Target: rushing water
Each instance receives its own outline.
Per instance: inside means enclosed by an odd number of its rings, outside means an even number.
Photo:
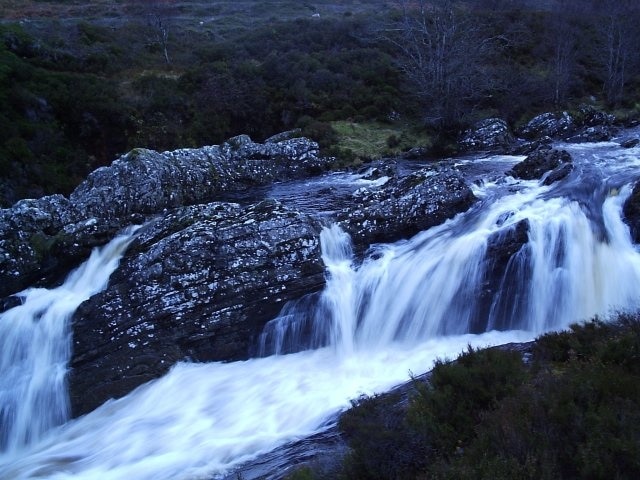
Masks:
[[[475,190],[481,201],[468,212],[403,242],[374,246],[362,263],[352,255],[349,237],[336,226],[324,229],[321,240],[328,279],[324,292],[288,305],[264,330],[261,348],[264,356],[243,362],[177,365],[164,377],[145,385],[120,400],[111,401],[84,417],[59,425],[65,419],[66,403],[42,409],[42,399],[19,406],[18,377],[29,379],[25,391],[47,391],[31,385],[38,376],[57,379],[50,391],[64,392],[64,355],[43,362],[52,373],[24,373],[10,380],[2,363],[3,407],[7,405],[4,453],[0,454],[0,478],[167,479],[209,478],[229,471],[260,454],[327,427],[354,396],[387,389],[429,368],[435,358],[455,356],[469,344],[478,346],[528,340],[549,329],[564,328],[572,322],[640,306],[640,257],[621,218],[622,206],[640,172],[639,149],[622,150],[614,144],[569,145],[577,166],[568,178],[549,187],[484,172],[469,175],[478,180]],[[489,299],[483,292],[492,266],[488,252],[495,239],[504,238],[524,221],[527,225],[527,240],[506,265]],[[38,324],[44,318],[35,301],[25,297],[25,304],[4,314],[0,323],[4,345],[26,343],[23,336],[35,338],[35,333],[14,333],[14,325],[26,320]],[[80,284],[97,285],[76,295],[86,298],[106,279],[108,267],[94,270],[103,280],[85,278]],[[35,352],[68,345],[68,327],[64,327],[56,340],[45,341]],[[507,169],[517,158],[499,157],[483,161]],[[12,356],[39,363],[41,354],[23,354]],[[69,317],[77,302],[60,316]],[[35,422],[20,419],[29,415],[37,417]],[[70,289],[71,278],[61,289]],[[49,300],[50,310],[58,301]]]
[[[26,290],[18,295],[22,300],[22,304],[0,315],[0,449],[11,452],[36,441],[48,430],[65,422],[69,417],[69,405],[65,379],[71,351],[71,332],[68,320],[80,303],[105,288],[110,274],[114,271],[123,252],[130,241],[132,232],[115,239],[102,249],[95,250],[87,261],[67,278],[63,285],[51,290],[39,288]]]

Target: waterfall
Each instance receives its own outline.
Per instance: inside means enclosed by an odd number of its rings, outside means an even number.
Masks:
[[[69,404],[66,383],[67,366],[71,352],[71,331],[69,323],[72,314],[82,302],[106,287],[110,275],[115,269],[124,251],[131,240],[133,230],[116,238],[103,248],[94,250],[88,260],[68,276],[62,285],[54,289],[32,288],[17,294],[23,304],[0,314],[0,418],[0,450],[12,451],[38,441],[52,427],[63,424],[69,417]]]
[[[480,201],[467,212],[407,240],[373,246],[362,259],[354,255],[349,236],[336,225],[325,228],[321,236],[322,254],[326,267],[326,289],[289,304],[266,326],[261,339],[261,357],[241,362],[175,365],[166,376],[143,385],[122,399],[109,401],[86,416],[63,423],[67,410],[64,386],[65,355],[42,359],[49,371],[25,366],[41,362],[31,351],[64,350],[68,356],[68,326],[62,326],[57,338],[35,346],[36,331],[46,314],[25,292],[23,310],[10,310],[1,317],[3,434],[7,448],[0,455],[0,480],[25,478],[141,480],[220,478],[245,462],[282,445],[322,431],[359,395],[384,391],[431,367],[435,359],[455,356],[469,345],[476,347],[532,340],[538,333],[567,327],[570,323],[640,306],[640,256],[622,219],[622,208],[640,163],[635,154],[616,151],[613,159],[592,158],[592,149],[605,147],[575,146],[590,156],[565,180],[547,187],[534,181],[489,180],[473,188]],[[73,308],[105,282],[114,265],[94,268],[103,280],[70,281],[52,292],[34,290],[44,297],[90,283],[93,288],[70,294],[75,300],[57,318],[68,318]],[[115,250],[126,247],[126,239],[120,246],[94,255],[117,262]],[[50,389],[30,385],[40,377],[60,382]],[[42,403],[56,407],[40,419]],[[25,345],[19,352],[7,354],[8,345]],[[36,398],[21,405],[30,390]],[[48,300],[41,305],[58,304]]]
[[[564,328],[571,323],[613,313],[618,309],[640,308],[640,258],[621,219],[622,205],[631,192],[628,186],[601,199],[600,225],[595,223],[578,201],[562,197],[544,198],[551,188],[536,185],[526,190],[503,198],[418,235],[411,240],[389,245],[378,245],[359,268],[354,267],[348,237],[335,225],[322,232],[323,256],[328,272],[327,286],[309,314],[309,299],[289,305],[283,314],[268,324],[261,338],[261,355],[282,353],[330,344],[343,353],[383,348],[395,342],[412,345],[435,337],[498,330],[524,330],[538,334],[554,329]],[[496,277],[491,248],[522,226],[528,229],[525,240]],[[298,328],[300,318],[312,318],[308,328]],[[495,291],[483,292],[493,281]]]

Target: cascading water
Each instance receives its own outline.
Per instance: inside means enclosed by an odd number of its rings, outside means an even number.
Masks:
[[[71,350],[71,334],[69,319],[80,303],[105,288],[111,273],[115,270],[122,254],[131,240],[132,231],[116,238],[102,249],[94,250],[89,259],[69,276],[61,287],[50,290],[39,288],[25,290],[19,294],[22,304],[0,315],[0,450],[12,451],[39,440],[46,431],[67,421],[69,417],[69,404],[65,378]]]
[[[435,337],[498,330],[526,330],[536,334],[565,327],[570,323],[612,313],[617,308],[635,309],[640,306],[640,258],[621,219],[622,206],[630,191],[628,187],[604,199],[600,205],[602,225],[594,225],[577,201],[561,197],[544,198],[552,188],[532,185],[529,189],[500,199],[443,225],[421,233],[408,242],[376,246],[372,254],[357,271],[351,268],[351,254],[348,238],[336,225],[323,232],[323,258],[332,279],[318,300],[312,315],[308,313],[309,299],[289,306],[283,315],[268,324],[261,338],[261,354],[265,355],[330,344],[347,353],[357,348],[371,350],[385,347],[394,342],[413,344]],[[487,305],[482,293],[490,279],[492,266],[489,250],[493,241],[499,241],[521,226],[528,228],[527,240],[507,264]],[[300,328],[300,319],[310,318],[309,328]]]
[[[427,370],[435,358],[453,356],[470,344],[476,346],[529,340],[541,332],[616,310],[637,309],[640,305],[640,257],[621,218],[622,205],[638,175],[638,151],[622,153],[612,145],[573,146],[577,165],[570,177],[549,187],[534,182],[487,182],[475,190],[481,200],[475,207],[445,224],[393,245],[375,245],[360,266],[353,255],[348,236],[335,225],[322,232],[322,250],[329,277],[324,292],[287,306],[267,327],[262,338],[263,353],[291,353],[226,364],[178,364],[164,377],[143,386],[122,399],[108,402],[88,415],[50,430],[38,441],[0,454],[0,478],[165,479],[211,478],[222,475],[246,461],[287,442],[320,431],[333,421],[336,412],[349,406],[349,400],[361,394],[382,391],[408,379],[410,373]],[[515,238],[502,266],[493,262],[496,246]],[[613,159],[596,153],[613,148]],[[582,150],[588,161],[580,162]]]

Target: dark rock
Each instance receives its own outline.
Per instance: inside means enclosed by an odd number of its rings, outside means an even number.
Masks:
[[[592,106],[587,104],[582,104],[578,107],[579,115],[578,122],[579,120],[580,125],[588,127],[603,126],[612,126],[616,122],[616,118],[613,114],[609,114],[596,109]]]
[[[640,139],[636,138],[632,138],[622,142],[620,145],[624,148],[633,148],[640,144]]]
[[[515,165],[507,174],[517,178],[527,180],[540,179],[545,174],[563,165],[572,161],[570,154],[563,150],[550,149],[546,150],[538,150],[534,152],[521,162]],[[561,173],[565,176],[570,172],[564,168],[555,175],[559,175],[557,179],[562,178]]]
[[[482,291],[478,292],[478,306],[471,324],[471,332],[480,333],[493,329],[504,330],[515,327],[514,308],[518,308],[510,303],[513,299],[513,292],[519,280],[510,276],[518,277],[517,265],[512,266],[514,256],[528,243],[529,221],[524,219],[507,228],[501,230],[491,235],[487,241],[487,250],[483,267]]]
[[[287,209],[276,201],[265,201],[246,208],[234,204],[218,203],[182,208],[166,215],[144,230],[133,243],[106,290],[82,304],[74,316],[74,352],[71,364],[70,389],[74,415],[85,413],[110,398],[124,395],[140,384],[162,375],[177,361],[188,359],[196,361],[234,360],[247,358],[250,346],[266,322],[276,316],[285,302],[321,289],[325,283],[319,245],[320,223],[312,218]]]
[[[377,180],[383,177],[393,177],[397,176],[397,163],[394,161],[379,161],[372,164],[362,168],[358,172],[358,174],[362,175],[362,179],[367,180]]]
[[[440,170],[427,168],[398,180],[387,182],[383,188],[361,189],[354,194],[357,205],[353,208],[343,209],[338,215],[338,223],[351,235],[355,245],[360,248],[376,242],[387,242],[409,237],[425,229],[438,224],[469,208],[476,200],[471,190],[456,171],[449,168],[444,168]]]
[[[548,112],[535,117],[517,132],[522,138],[530,140],[535,140],[545,136],[553,138],[565,138],[571,135],[576,129],[575,119],[567,112],[557,113]]]
[[[581,129],[574,135],[567,138],[566,141],[574,143],[597,142],[610,140],[618,131],[615,127],[607,125],[599,125],[595,126],[589,126]]]
[[[629,225],[632,241],[637,244],[640,244],[640,181],[634,187],[630,196],[626,201],[623,208],[624,221]]]
[[[22,299],[17,296],[11,296],[0,299],[0,314],[10,309],[22,304]]]
[[[572,172],[574,167],[572,162],[567,163],[563,163],[554,169],[546,175],[543,180],[543,185],[550,185],[555,182],[561,180],[566,177]]]
[[[515,141],[514,137],[505,121],[498,118],[489,118],[476,123],[472,128],[464,132],[459,142],[459,146],[464,150],[471,151],[476,151],[480,150],[485,151],[494,151],[496,150],[503,151],[509,148]]]

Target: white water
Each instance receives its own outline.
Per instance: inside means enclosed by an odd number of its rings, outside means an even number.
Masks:
[[[94,250],[90,258],[79,268],[70,274],[62,286],[51,290],[40,288],[28,289],[17,295],[22,299],[22,304],[0,315],[0,450],[14,451],[28,444],[38,441],[47,430],[69,419],[69,405],[65,379],[71,351],[71,335],[69,319],[80,303],[105,288],[110,275],[116,268],[120,258],[131,238],[131,234],[126,234],[115,239],[102,249]]]
[[[164,377],[140,388],[124,398],[104,405],[92,413],[49,431],[40,441],[0,454],[0,478],[165,479],[212,478],[284,443],[321,430],[352,399],[363,393],[382,391],[430,368],[435,357],[453,357],[469,344],[478,346],[528,340],[538,333],[616,310],[635,309],[640,305],[640,255],[630,241],[628,230],[621,220],[621,206],[629,192],[628,179],[607,187],[607,177],[596,179],[601,188],[590,188],[589,177],[580,173],[559,186],[541,187],[534,182],[488,183],[476,192],[484,200],[476,208],[441,226],[420,234],[410,240],[376,247],[367,261],[356,266],[346,235],[335,227],[322,232],[323,255],[330,279],[320,298],[308,298],[287,308],[266,330],[263,348],[283,352],[306,346],[328,345],[324,348],[227,364],[178,364]],[[525,218],[529,221],[528,243],[510,262],[498,292],[485,309],[487,318],[478,318],[488,238],[503,234]],[[490,330],[480,335],[467,334],[470,328]],[[509,330],[503,332],[491,331],[495,326]]]

